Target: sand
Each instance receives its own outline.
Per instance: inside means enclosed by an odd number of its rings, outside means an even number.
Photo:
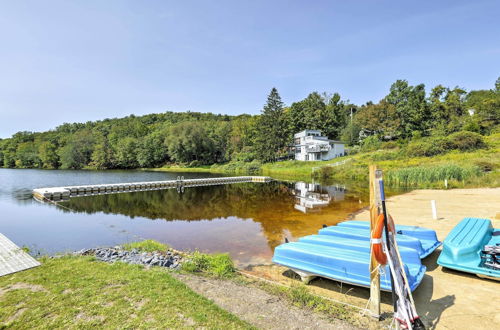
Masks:
[[[441,268],[436,262],[441,250],[440,248],[422,262],[427,266],[426,274],[421,284],[414,293],[417,310],[427,327],[431,329],[500,329],[500,281],[482,279],[474,275]],[[416,225],[434,229],[442,242],[450,230],[465,217],[479,217],[491,219],[495,228],[500,228],[500,188],[480,188],[478,189],[429,190],[416,190],[405,194],[392,197],[387,201],[388,212],[393,216],[397,224]],[[344,285],[337,282],[323,279],[318,279],[311,282],[310,287],[313,292],[344,302],[362,307],[366,306],[369,295],[368,289]],[[251,269],[252,273],[274,280],[290,284],[297,283],[297,279],[283,276],[289,274],[284,267],[272,266],[262,266]],[[390,294],[383,293],[382,311],[391,311]],[[366,210],[351,216],[357,220],[366,220],[370,217]],[[433,220],[430,200],[436,200],[438,220]]]

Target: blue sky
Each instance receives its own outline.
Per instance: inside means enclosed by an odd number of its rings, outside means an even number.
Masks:
[[[260,112],[270,88],[277,87],[286,105],[301,99],[313,91],[339,92],[343,98],[358,104],[381,99],[396,79],[407,79],[412,84],[425,83],[428,90],[438,83],[452,87],[457,85],[469,89],[491,89],[500,73],[500,1],[200,1],[50,1],[0,0],[0,137],[6,137],[20,130],[40,131],[50,129],[64,122],[75,122],[167,111],[194,111],[235,114]]]

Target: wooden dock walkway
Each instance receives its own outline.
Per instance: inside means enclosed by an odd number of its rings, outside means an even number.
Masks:
[[[16,245],[6,237],[0,233],[0,276],[2,276],[35,267],[40,265],[40,263]]]
[[[216,185],[250,182],[268,182],[272,180],[270,177],[260,176],[239,176],[235,177],[223,177],[195,179],[185,179],[179,176],[177,180],[125,183],[103,184],[59,187],[39,188],[33,190],[33,195],[36,199],[41,200],[47,199],[52,200],[62,200],[77,196],[84,196],[102,194],[116,193],[137,191],[156,190],[164,189]]]

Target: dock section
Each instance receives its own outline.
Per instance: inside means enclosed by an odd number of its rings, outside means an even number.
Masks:
[[[36,199],[41,200],[49,199],[50,200],[63,200],[78,196],[87,196],[91,195],[115,193],[138,191],[156,190],[174,188],[178,188],[215,185],[251,182],[259,182],[264,183],[273,180],[269,177],[261,176],[238,176],[236,177],[222,177],[214,178],[186,179],[180,177],[176,180],[141,182],[125,183],[105,184],[87,185],[59,187],[39,188],[33,190],[33,195]]]
[[[6,237],[0,233],[0,276],[6,275],[20,271],[35,267],[40,265],[40,263],[16,245]]]

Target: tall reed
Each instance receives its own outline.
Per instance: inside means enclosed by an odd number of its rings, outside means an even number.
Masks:
[[[445,180],[462,182],[480,176],[482,173],[479,167],[475,166],[464,167],[454,164],[446,164],[444,165],[427,166],[417,167],[410,167],[393,170],[387,172],[384,179],[388,184],[402,186],[415,186],[425,184],[429,184],[441,182]]]

